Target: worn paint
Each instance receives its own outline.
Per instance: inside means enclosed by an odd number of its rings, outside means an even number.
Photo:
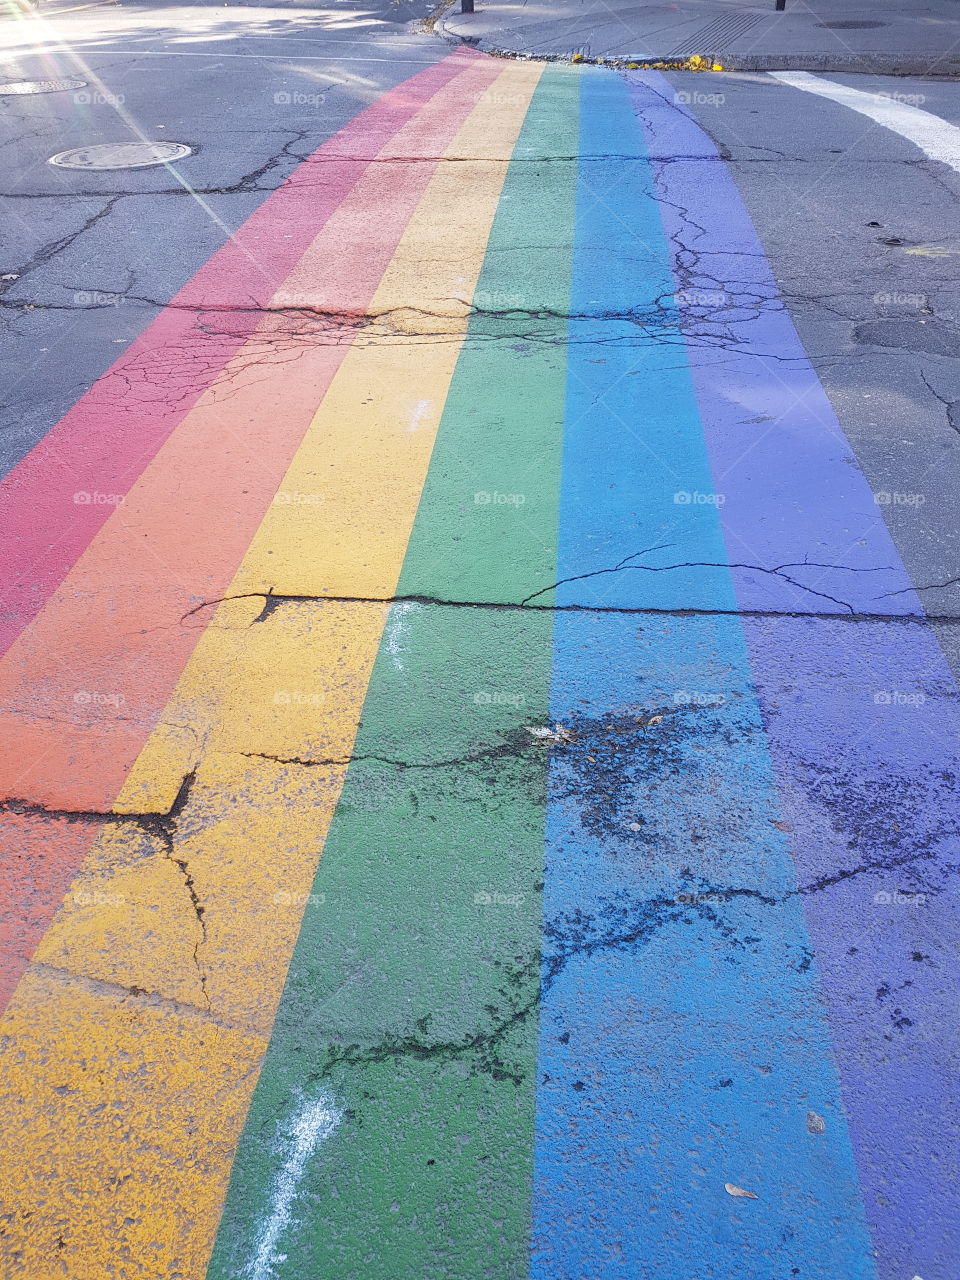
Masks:
[[[473,55],[457,53],[386,94],[315,152],[220,250],[94,386],[0,484],[4,523],[0,597],[4,606],[0,650],[4,650],[42,606],[116,505],[95,499],[122,496],[173,429],[261,322],[260,307],[268,306],[321,227],[364,174],[370,159],[389,148],[395,134],[461,71],[472,67]],[[222,313],[214,329],[197,318],[210,306]],[[91,501],[75,501],[77,494],[89,496]]]
[[[14,746],[2,760],[8,861],[11,1000],[0,1049],[5,1274],[448,1280],[628,1275],[727,1280],[803,1275],[813,1280],[948,1280],[956,1205],[937,1126],[953,1063],[940,1024],[957,947],[947,874],[954,806],[956,693],[880,514],[783,309],[759,242],[709,139],[664,97],[661,79],[453,56],[383,100],[326,145],[322,202],[308,164],[244,228],[270,240],[260,298],[309,317],[244,324],[215,346],[208,379],[178,387],[115,474],[127,501],[112,516],[42,522],[37,539],[63,542],[38,568],[0,684]],[[17,474],[25,494],[51,483],[112,383],[106,379]],[[190,286],[203,302],[235,289],[244,265],[226,252]],[[137,357],[161,361],[178,322],[160,317]],[[913,722],[891,717],[876,688],[921,698]],[[696,300],[704,280],[737,302],[722,320]],[[911,812],[911,831],[890,833],[884,796]],[[912,923],[891,899],[905,889],[925,899]],[[97,435],[90,465],[110,454],[118,419]],[[272,252],[284,210],[297,226],[292,244]],[[337,312],[316,342],[314,312]]]
[[[371,341],[345,357],[284,480],[292,492],[318,493],[321,482],[331,499],[314,510],[271,506],[232,585],[192,656],[166,714],[189,733],[170,733],[162,721],[139,758],[116,803],[117,812],[167,814],[166,820],[116,822],[93,850],[35,957],[37,975],[55,974],[55,994],[37,1005],[33,973],[22,980],[3,1021],[4,1035],[33,1046],[30,1057],[38,1067],[25,1094],[20,1051],[11,1054],[5,1141],[31,1154],[5,1167],[4,1201],[17,1204],[20,1226],[3,1237],[10,1273],[35,1274],[53,1249],[66,1213],[73,1224],[63,1261],[77,1273],[103,1273],[131,1254],[145,1276],[157,1266],[203,1273],[246,1100],[253,1085],[329,821],[336,803],[388,606],[375,603],[302,605],[256,620],[272,587],[297,594],[392,596],[429,459],[437,419],[414,435],[403,430],[409,400],[443,404],[465,328],[466,304],[453,300],[472,293],[514,142],[540,70],[511,66],[500,71],[501,107],[475,107],[447,150],[459,162],[437,167],[370,306],[374,315],[404,302],[415,339],[421,313],[446,312],[447,337],[442,343]],[[202,1035],[208,1025],[224,1029],[226,1052],[189,1045],[198,1076],[168,1099],[161,1124],[171,1140],[130,1149],[128,1133],[155,1122],[155,1103],[144,1113],[136,1061],[163,1061],[171,1037]],[[109,1050],[98,1064],[99,1094],[124,1123],[81,1146],[71,1099],[88,1088],[84,1038]],[[456,181],[469,165],[472,171],[477,218],[468,236],[453,240]],[[104,1230],[95,1189],[114,1184],[109,1231]],[[209,1129],[192,1121],[198,1107],[219,1125],[216,1159],[209,1152]],[[180,1189],[173,1205],[166,1185],[172,1178]],[[215,1121],[226,1093],[233,1109]],[[63,1026],[77,1027],[77,1039],[61,1034]]]
[[[727,1277],[733,1255],[738,1276],[767,1280],[774,1255],[781,1270],[873,1280],[870,1249],[800,902],[786,841],[776,828],[778,802],[739,620],[592,614],[558,614],[550,714],[577,738],[553,759],[548,824],[532,1276],[603,1274],[606,1268],[686,1280],[693,1257],[702,1277]],[[592,165],[580,177],[560,535],[557,604],[661,606],[674,594],[729,610],[733,596],[717,505],[675,502],[674,494],[714,491],[675,311],[669,305],[670,263],[627,85],[617,78],[586,72],[580,152],[637,157]],[[655,345],[627,319],[589,323],[606,354],[602,373],[586,368],[597,347],[584,341],[589,300],[599,294],[612,317],[661,305]],[[670,562],[694,566],[660,574],[636,572],[577,577],[593,568],[647,562],[635,549],[669,544]],[[831,1114],[830,1138],[815,1144],[803,1128],[810,1105]],[[758,1203],[729,1200],[726,1182],[753,1189]],[[820,1224],[836,1217],[846,1224],[839,1238]],[[784,1009],[790,1009],[791,1035],[783,1035]],[[696,566],[717,564],[708,577]]]
[[[373,674],[347,784],[313,889],[324,902],[306,915],[271,1045],[234,1171],[210,1277],[237,1275],[256,1246],[253,1225],[275,1173],[262,1139],[297,1109],[300,1092],[316,1079],[332,1089],[347,1118],[307,1174],[304,1206],[319,1205],[285,1241],[277,1277],[297,1277],[309,1270],[370,1280],[406,1275],[527,1274],[546,758],[522,727],[545,718],[551,615],[398,605],[391,610],[403,620],[402,666],[390,630]],[[493,598],[502,590],[521,598],[531,581],[553,579],[564,379],[560,316],[568,309],[575,165],[550,161],[575,149],[575,117],[565,110],[570,73],[544,72],[517,146],[475,296],[493,313],[475,316],[452,385],[397,593],[453,599]],[[519,305],[544,314],[529,354],[517,367],[513,325],[496,300],[520,295]],[[487,488],[527,494],[523,512],[473,500]],[[516,268],[531,259],[537,245],[542,269]]]
[[[336,144],[370,152],[374,160],[317,233],[278,296],[286,303],[346,313],[319,345],[310,339],[314,326],[298,311],[291,317],[270,315],[180,424],[0,666],[1,725],[0,794],[56,809],[109,812],[149,737],[152,762],[166,749],[170,781],[159,797],[128,786],[118,805],[129,812],[167,812],[183,777],[197,759],[201,730],[195,715],[206,704],[209,674],[192,710],[160,717],[214,609],[201,604],[227,595],[232,575],[266,513],[285,499],[300,516],[315,511],[320,494],[284,487],[284,474],[357,333],[352,316],[365,314],[411,216],[436,168],[435,149],[448,143],[491,79],[489,65],[479,76],[472,64],[448,86],[443,80],[418,115],[379,145],[388,117],[374,116],[367,133],[354,129]],[[20,857],[7,867],[4,915],[18,922],[28,887],[33,904],[28,927],[18,924],[17,954],[6,961],[5,999],[49,922],[96,832],[24,817],[19,826]],[[364,242],[362,260],[344,262],[342,242]],[[167,330],[160,324],[153,351],[163,360]],[[394,164],[375,163],[382,155],[408,157]],[[302,678],[294,673],[289,687],[298,691]]]
[[[713,284],[734,300],[745,293],[753,304],[737,310],[725,330],[723,348],[709,348],[689,280],[697,262],[673,263],[681,293],[693,296],[681,318],[715,486],[727,492],[722,514],[730,559],[750,548],[771,563],[800,562],[815,519],[819,566],[798,586],[741,571],[735,575],[739,607],[796,613],[805,598],[820,612],[866,614],[856,622],[749,616],[742,625],[819,974],[866,1209],[881,1276],[948,1274],[960,1249],[958,1188],[940,1135],[957,1045],[941,1028],[934,1043],[922,1028],[937,1028],[948,992],[959,983],[956,891],[941,864],[955,838],[956,690],[944,657],[929,627],[881,623],[876,614],[923,616],[923,612],[869,487],[784,309],[755,231],[731,178],[716,169],[716,148],[686,114],[663,108],[660,77],[633,77],[634,104],[651,140],[668,135],[685,163],[655,166],[667,231],[680,246],[692,238],[705,261],[725,263]],[[763,424],[757,441],[744,439],[744,410]],[[887,1100],[902,1090],[912,1101],[891,1111]],[[762,356],[775,351],[780,357],[775,367]],[[708,195],[701,169],[711,174]]]

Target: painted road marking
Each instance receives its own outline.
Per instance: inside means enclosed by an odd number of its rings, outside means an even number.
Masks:
[[[768,73],[771,77],[796,88],[828,98],[868,117],[911,142],[932,159],[942,162],[960,173],[960,128],[923,109],[891,98],[880,93],[869,93],[840,84],[803,71],[777,71]]]
[[[737,272],[704,292],[678,267],[672,286],[712,462],[707,474],[677,488],[699,488],[714,499],[727,547],[719,558],[732,563],[738,607],[753,610],[918,614],[922,612],[868,483],[837,420],[827,396],[805,354],[753,230],[725,170],[718,168],[718,190],[722,192],[730,223],[709,217],[709,252],[737,257]],[[717,149],[691,116],[661,100],[665,82],[653,74],[630,76],[635,100],[652,123],[648,138],[651,154],[691,157],[666,163],[653,160],[659,191],[686,197],[703,175],[706,161],[716,163]],[[669,234],[689,241],[691,226],[666,203],[661,209]],[[725,336],[733,331],[738,339],[732,352]],[[762,322],[750,320],[756,310],[762,312]]]
[[[854,1154],[883,1273],[944,1272],[959,1250],[929,1237],[929,1204],[951,1223],[953,1184],[929,1194],[923,1163],[940,1159],[931,1079],[948,1091],[948,1066],[904,1025],[936,1025],[947,995],[918,967],[887,1012],[881,992],[917,932],[890,908],[889,875],[934,874],[951,810],[949,680],[933,639],[873,643],[843,621],[606,615],[602,609],[783,607],[817,589],[726,567],[741,541],[762,564],[805,524],[834,551],[839,535],[836,495],[864,494],[783,310],[762,311],[755,346],[791,356],[789,392],[730,355],[730,383],[718,382],[676,288],[661,220],[683,207],[738,281],[771,289],[762,254],[743,278],[729,249],[760,253],[727,174],[702,186],[680,161],[659,167],[672,203],[661,207],[630,100],[651,118],[642,80],[508,64],[434,172],[368,309],[375,316],[339,366],[246,556],[220,604],[194,613],[200,640],[109,815],[9,816],[10,832],[58,830],[58,852],[75,866],[90,830],[97,836],[1,1025],[0,1119],[8,1154],[0,1198],[19,1213],[0,1245],[10,1275],[43,1276],[51,1258],[76,1276],[184,1274],[214,1280],[295,1280],[317,1273],[381,1280],[438,1272],[547,1280],[619,1270],[687,1280],[690,1269],[768,1280],[772,1256],[825,1280],[875,1280]],[[769,513],[726,452],[745,407],[775,410],[750,443],[768,481],[794,467],[817,496]],[[909,727],[861,705],[866,682],[916,678],[915,664],[938,694]],[[929,960],[956,966],[956,908],[937,882]],[[542,610],[451,608],[403,598],[558,602],[561,613]],[[552,760],[523,727],[548,720],[575,730]],[[915,843],[884,834],[891,790],[909,810]],[[772,705],[787,682],[818,690],[826,662],[835,696]],[[881,522],[870,512],[868,550],[904,575]],[[884,913],[864,925],[863,885],[879,893]],[[808,433],[823,433],[821,468],[801,453]],[[682,115],[694,156],[716,153]],[[785,835],[797,827],[800,889]],[[893,1118],[886,1100],[901,1091],[912,1106]],[[871,954],[849,963],[852,936]],[[474,221],[459,218],[466,183]]]
[[[273,300],[275,305],[303,309],[288,316],[269,314],[167,440],[40,613],[0,662],[1,726],[0,793],[67,810],[110,811],[134,762],[154,728],[212,612],[182,619],[204,598],[221,598],[272,500],[304,511],[319,495],[281,488],[281,482],[321,400],[360,329],[349,318],[363,316],[442,152],[497,69],[475,63],[445,85],[392,137],[373,133],[358,150],[409,158],[397,164],[372,164],[329,217]],[[83,858],[83,833],[92,842],[96,830],[23,817],[18,820],[18,855],[7,870],[7,892],[0,913],[19,932],[18,946],[5,957],[2,997],[5,1002]],[[177,762],[181,777],[197,754],[198,739],[189,718],[159,731],[185,747],[189,760]],[[313,313],[345,316],[332,322],[325,342],[315,339]],[[360,242],[365,250],[348,261],[342,244]],[[27,892],[33,906],[25,929],[20,904]]]
[[[333,1134],[343,1119],[343,1113],[326,1093],[304,1104],[294,1118],[288,1133],[284,1133],[281,1147],[283,1162],[271,1192],[269,1214],[257,1240],[256,1253],[245,1273],[253,1280],[269,1280],[275,1273],[274,1267],[285,1261],[285,1255],[276,1253],[276,1246],[291,1222],[294,1202],[308,1162],[322,1143]]]
[[[935,258],[941,258],[953,256],[960,254],[960,250],[950,249],[944,246],[919,246],[904,249],[904,252],[909,255],[934,257]]]
[[[801,907],[786,842],[775,826],[779,806],[738,618],[558,613],[550,719],[569,727],[577,741],[552,758],[548,816],[532,1278],[617,1274],[687,1280],[691,1274],[728,1275],[731,1257],[742,1280],[769,1280],[772,1255],[782,1270],[872,1280],[873,1264]],[[574,580],[574,574],[619,561],[661,538],[677,562],[694,565],[725,560],[718,505],[673,504],[674,491],[715,491],[677,318],[662,301],[675,292],[653,179],[627,84],[619,78],[586,71],[579,154],[615,154],[616,160],[581,166],[579,179],[557,603],[644,607],[684,601],[725,609],[734,597],[729,573],[680,571],[682,586],[660,583],[669,574],[625,573]],[[657,343],[650,342],[629,317],[661,300]],[[805,1125],[810,1108],[830,1119],[816,1146]],[[729,1197],[726,1182],[755,1191],[758,1200]],[[611,318],[586,320],[594,297]],[[844,1233],[823,1233],[822,1221],[842,1219]],[[590,364],[599,348],[607,363]]]
[[[960,734],[955,683],[934,634],[925,627],[746,617],[742,624],[783,804],[820,978],[865,1206],[881,1275],[949,1274],[960,1249],[960,1197],[942,1141],[942,1106],[955,1074],[951,1048],[930,1042],[929,1029],[942,1027],[942,1010],[960,984],[958,891],[944,867],[955,860],[957,744]],[[923,616],[913,592],[887,602],[881,594],[910,581],[871,494],[785,308],[765,305],[726,316],[723,355],[701,341],[703,328],[693,296],[681,318],[716,486],[728,494],[720,515],[732,560],[746,549],[762,564],[804,558],[860,566],[861,573],[820,571],[807,582],[868,612],[900,606]],[[731,174],[717,165],[717,149],[688,115],[663,108],[663,78],[647,74],[631,77],[638,113],[648,124],[649,149],[662,156],[667,132],[673,154],[703,157],[707,164],[654,161],[668,235],[686,239],[678,209],[697,227],[697,248],[719,265],[715,285],[735,307],[739,294],[771,301],[779,296],[769,265]],[[741,608],[790,610],[790,593],[739,573],[735,579]],[[891,1111],[887,1100],[900,1092],[911,1104]]]
[[[258,325],[274,293],[296,265],[322,225],[355,185],[382,145],[423,107],[435,92],[477,59],[457,54],[446,59],[385,94],[315,152],[259,208],[122,354],[118,361],[0,483],[1,535],[5,552],[0,569],[0,652],[4,651],[40,609],[164,441]],[[203,312],[210,307],[223,314],[223,329],[210,333]]]
[[[298,1108],[297,1091],[319,1078],[349,1116],[305,1175],[301,1227],[284,1241],[278,1280],[317,1274],[384,1280],[439,1273],[523,1280],[528,1264],[546,756],[521,729],[546,715],[552,626],[550,614],[421,606],[404,614],[400,656],[386,639],[373,674],[347,784],[314,886],[337,910],[307,914],[235,1168],[209,1280],[227,1280],[242,1271],[269,1197],[276,1158],[265,1160],[262,1134]],[[519,138],[475,294],[478,306],[452,384],[397,592],[407,596],[425,590],[444,599],[518,599],[554,577],[557,510],[575,176],[577,77],[567,70],[546,69]],[[527,494],[523,508],[474,503],[475,490],[500,487]],[[517,353],[516,323],[498,313],[503,301],[530,314],[529,345]]]
[[[132,1275],[204,1274],[234,1153],[302,916],[313,909],[311,883],[346,768],[350,752],[371,666],[382,636],[387,604],[292,604],[255,623],[265,601],[246,597],[220,606],[199,642],[167,712],[170,724],[190,725],[197,739],[171,741],[162,722],[138,761],[116,807],[130,810],[136,798],[167,813],[177,793],[173,828],[130,821],[107,824],[1,1023],[8,1047],[0,1066],[7,1152],[2,1199],[21,1215],[0,1244],[9,1274],[38,1275],[51,1254],[76,1275],[105,1275],[122,1260]],[[321,479],[337,499],[292,518],[287,506],[271,506],[229,594],[282,582],[293,593],[319,594],[318,585],[333,583],[342,595],[393,594],[429,459],[436,418],[414,434],[404,431],[410,404],[422,398],[442,406],[464,337],[467,307],[451,303],[454,277],[476,281],[507,165],[540,69],[512,63],[497,72],[498,95],[474,109],[445,154],[470,160],[438,166],[371,305],[373,312],[410,311],[405,339],[397,344],[390,334],[348,352],[283,483],[316,494]],[[431,311],[445,313],[445,341],[415,340]],[[469,180],[473,219],[461,226],[458,196]],[[349,540],[361,576],[338,582],[347,565],[343,544]],[[313,769],[281,761],[317,760]]]
[[[201,600],[221,598],[270,504],[288,505],[296,520],[323,495],[281,482],[318,406],[356,336],[364,334],[361,321],[437,163],[472,105],[495,77],[490,65],[475,64],[446,84],[394,135],[382,141],[376,131],[364,140],[373,154],[369,167],[298,255],[300,259],[267,303],[267,313],[195,406],[189,409],[33,623],[7,654],[0,669],[0,702],[10,734],[0,752],[0,795],[25,796],[51,807],[109,809],[169,695],[210,613],[174,625]],[[329,317],[324,341],[316,342],[314,316]],[[345,257],[343,244],[364,244],[356,257]]]

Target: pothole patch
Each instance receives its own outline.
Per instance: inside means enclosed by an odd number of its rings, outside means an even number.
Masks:
[[[0,96],[38,94],[74,90],[86,87],[87,82],[81,79],[73,78],[55,80],[17,81],[0,84]]]
[[[165,164],[181,159],[193,153],[193,148],[185,144],[164,141],[156,142],[136,142],[95,144],[71,149],[60,153],[50,158],[49,163],[61,167],[84,170],[112,170],[142,168]]]

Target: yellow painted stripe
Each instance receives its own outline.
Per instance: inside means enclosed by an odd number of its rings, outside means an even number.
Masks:
[[[4,1231],[0,1237],[0,1271],[5,1276],[90,1278],[202,1277],[209,1257],[235,1150],[274,1018],[303,909],[345,773],[342,763],[305,768],[279,760],[344,760],[350,752],[388,606],[358,603],[290,604],[256,623],[263,601],[246,599],[221,604],[198,645],[164,717],[137,762],[116,808],[129,815],[169,810],[181,792],[169,823],[131,818],[105,828],[0,1023],[0,1114]],[[258,589],[303,595],[390,596],[395,588],[508,162],[540,69],[509,63],[467,121],[446,155],[471,158],[437,168],[370,309],[382,322],[343,362],[294,463],[231,588],[231,596]]]

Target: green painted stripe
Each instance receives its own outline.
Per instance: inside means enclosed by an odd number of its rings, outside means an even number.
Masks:
[[[315,903],[308,906],[272,1039],[238,1154],[210,1275],[218,1280],[323,1277],[339,1280],[518,1280],[528,1274],[546,758],[522,728],[547,716],[552,635],[550,614],[395,605],[370,685],[354,756],[318,874]],[[576,162],[536,158],[575,156],[578,124],[571,73],[552,69],[540,82],[511,164],[478,289],[480,306],[455,374],[399,590],[464,600],[517,600],[554,580],[565,374],[564,344],[570,290]],[[251,1266],[271,1213],[289,1220],[268,1266]],[[544,316],[531,322],[508,313],[531,310]],[[524,502],[497,503],[500,494],[523,495]]]
[[[520,601],[554,582],[566,372],[567,324],[571,290],[578,117],[579,74],[551,68],[542,79],[515,152],[474,301],[478,311],[448,400],[398,592],[467,601]]]

